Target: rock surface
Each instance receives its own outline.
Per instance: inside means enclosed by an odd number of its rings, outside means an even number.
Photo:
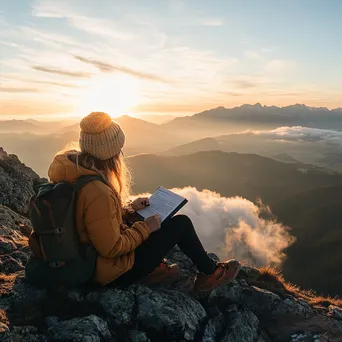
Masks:
[[[286,290],[281,282],[271,284],[263,278],[261,270],[245,265],[236,280],[213,291],[209,297],[200,302],[192,292],[192,287],[196,271],[189,259],[176,247],[167,258],[172,262],[177,262],[181,268],[182,279],[173,286],[148,288],[140,285],[134,285],[127,289],[109,288],[58,289],[52,290],[39,289],[26,283],[23,270],[30,254],[27,244],[27,240],[31,227],[28,220],[5,205],[0,205],[0,341],[126,341],[141,342],[166,341],[241,342],[329,341],[342,342],[342,308],[329,302],[314,306],[310,305],[303,297],[295,295]],[[30,190],[30,185],[22,197],[11,196],[11,200],[7,204],[21,213],[25,212],[25,201]],[[3,169],[5,158],[11,166],[13,161],[0,153]],[[29,170],[27,179],[32,179]],[[18,176],[16,172],[10,174]]]
[[[107,322],[100,318],[94,315],[89,316],[80,318],[76,318],[58,323],[49,328],[48,333],[52,340],[61,341],[79,341],[100,342],[104,340],[110,341],[112,336],[109,330]]]
[[[195,340],[196,334],[200,330],[201,324],[207,316],[204,308],[197,300],[179,291],[169,290],[165,290],[159,289],[157,292],[147,288],[139,288],[136,293],[137,299],[137,323],[146,331],[150,331],[156,334],[164,334],[172,340],[187,341],[191,341]]]
[[[33,193],[33,184],[41,179],[33,170],[21,163],[17,156],[8,154],[0,147],[0,204],[8,206],[20,214],[26,214],[28,211],[29,200]]]
[[[342,308],[338,307],[334,305],[330,305],[329,308],[329,316],[338,320],[341,320],[342,322]]]

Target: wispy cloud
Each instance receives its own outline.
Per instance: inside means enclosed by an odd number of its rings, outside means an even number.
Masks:
[[[32,8],[32,14],[39,17],[54,18],[59,18],[63,17],[63,14],[61,10],[60,6],[52,6],[52,3],[49,1],[41,1],[37,0],[33,3]],[[58,5],[60,5],[64,2],[60,1]]]
[[[22,48],[22,46],[18,44],[8,41],[4,40],[0,40],[0,44],[6,46],[13,48],[18,48],[18,49]]]
[[[69,88],[79,88],[81,87],[75,84],[62,82],[47,81],[43,81],[31,80],[29,82],[40,84],[43,84],[55,86]]]
[[[232,91],[219,91],[218,94],[229,96],[236,97],[242,96],[245,94],[241,93],[240,93]]]
[[[171,81],[157,75],[142,72],[125,67],[111,64],[99,61],[100,60],[86,58],[81,56],[74,56],[75,59],[88,64],[92,65],[98,69],[102,72],[106,73],[113,72],[121,72],[138,78],[155,81],[170,83]]]
[[[18,74],[0,74],[0,79],[4,82],[9,83],[9,82],[13,84],[13,82],[18,83],[16,82],[25,83],[29,83],[40,84],[49,85],[68,88],[79,88],[82,86],[72,83],[66,82],[54,81],[42,79],[41,80],[28,78],[29,77],[23,77],[22,75]],[[13,86],[10,88],[22,88],[24,87]]]
[[[97,18],[90,15],[79,14],[81,13],[73,7],[71,2],[61,1],[53,1],[47,0],[45,1],[36,1],[32,7],[32,14],[38,17],[53,18],[64,18],[68,20],[69,25],[79,30],[95,35],[105,37],[112,39],[127,40],[131,39],[133,35],[122,27],[117,21],[111,20],[104,18]],[[81,6],[82,2],[77,4]]]
[[[80,42],[68,36],[53,32],[30,27],[29,26],[26,26],[19,28],[22,34],[28,35],[29,36],[34,37],[33,40],[35,42],[39,42],[48,46],[49,47],[56,47],[61,46],[59,47],[72,46],[77,46],[81,45]]]
[[[245,94],[247,90],[250,93],[255,91],[259,92],[261,88],[263,89],[267,89],[272,86],[274,81],[272,78],[257,74],[252,75],[244,74],[239,74],[241,75],[236,75],[232,77],[227,77],[225,84],[226,88],[225,91],[231,91],[236,92],[244,91]],[[230,89],[228,90],[227,87]]]
[[[83,72],[79,71],[69,71],[55,68],[51,67],[36,66],[32,66],[33,69],[38,71],[55,74],[73,77],[82,78],[88,78],[92,76],[92,73]]]
[[[242,89],[254,88],[260,85],[260,83],[250,80],[244,80],[240,79],[242,80],[234,80],[231,82],[235,88]]]
[[[36,93],[41,91],[40,89],[34,88],[26,88],[9,87],[5,87],[1,86],[0,88],[0,92],[11,93]]]
[[[69,23],[77,29],[94,35],[106,37],[112,39],[117,39],[127,41],[133,39],[134,35],[127,31],[123,31],[119,24],[109,20],[102,18],[95,18],[83,16],[76,15],[68,16]]]

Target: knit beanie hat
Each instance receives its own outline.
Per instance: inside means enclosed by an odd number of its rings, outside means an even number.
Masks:
[[[120,153],[121,149],[123,148],[125,140],[125,135],[119,124],[111,119],[111,118],[108,114],[101,112],[93,112],[82,119],[80,123],[81,132],[80,133],[79,143],[81,151],[89,154],[101,160],[109,159]]]

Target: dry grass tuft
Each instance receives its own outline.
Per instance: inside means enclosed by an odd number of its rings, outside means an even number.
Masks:
[[[8,325],[9,323],[9,322],[6,311],[2,309],[0,309],[0,322],[5,324]]]
[[[17,276],[16,274],[11,274],[7,275],[3,273],[0,273],[0,296],[2,296],[10,293],[12,289]]]
[[[293,284],[286,282],[280,270],[273,267],[264,267],[259,269],[260,275],[255,281],[255,285],[273,292],[281,296],[288,294],[290,294],[305,300],[310,304],[314,306],[322,306],[327,307],[330,305],[334,305],[342,307],[342,299],[318,295],[315,291],[311,290],[303,290],[299,287]]]

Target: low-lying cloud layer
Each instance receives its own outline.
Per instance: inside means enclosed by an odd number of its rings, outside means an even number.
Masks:
[[[276,140],[297,141],[315,142],[320,141],[329,144],[335,144],[342,145],[342,132],[338,131],[323,129],[313,128],[298,126],[294,126],[290,127],[280,127],[274,130],[266,131],[252,132],[259,135],[267,136],[265,137]]]
[[[220,145],[220,149],[227,152],[252,153],[272,158],[280,159],[282,161],[289,161],[289,159],[281,159],[287,156],[306,164],[311,164],[334,171],[342,172],[342,156],[341,152],[342,146],[342,131],[327,129],[312,128],[301,126],[282,126],[272,130],[263,131],[249,130],[238,133],[234,133],[216,138]]]
[[[294,242],[294,237],[290,235],[288,228],[277,222],[271,219],[267,220],[260,217],[260,214],[266,209],[261,206],[258,206],[247,200],[240,197],[228,198],[211,191],[199,191],[195,188],[191,187],[187,187],[182,189],[172,189],[177,193],[187,198],[189,202],[180,212],[189,216],[192,220],[196,230],[206,250],[218,254],[222,260],[233,258],[245,261],[258,267],[272,265],[279,265],[284,260],[285,256],[284,250]]]

